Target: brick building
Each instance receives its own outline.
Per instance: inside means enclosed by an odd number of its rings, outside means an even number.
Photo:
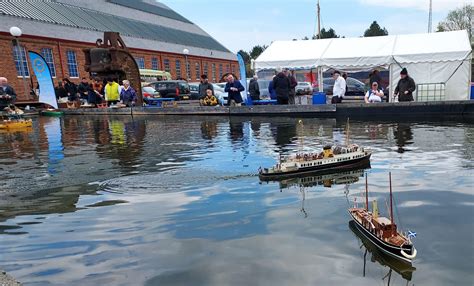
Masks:
[[[163,70],[170,72],[173,78],[187,78],[191,81],[198,81],[200,74],[207,74],[212,81],[219,81],[223,74],[230,72],[238,74],[238,64],[236,56],[196,25],[161,3],[151,0],[46,0],[24,1],[2,0],[0,4],[0,71],[0,76],[5,76],[18,93],[18,100],[31,100],[24,88],[23,72],[29,87],[36,86],[34,75],[26,52],[30,50],[42,54],[50,67],[55,83],[66,76],[78,84],[81,77],[89,77],[84,68],[84,48],[94,47],[97,39],[102,38],[105,31],[119,32],[125,43],[135,58],[140,68]],[[22,29],[23,35],[19,38],[21,47],[14,47],[9,30],[13,25]],[[186,58],[183,52],[186,48],[189,52],[187,57],[188,69],[186,69]]]

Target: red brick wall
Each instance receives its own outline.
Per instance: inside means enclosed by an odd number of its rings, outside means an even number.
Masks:
[[[25,47],[26,51],[30,50],[40,53],[42,48],[51,48],[53,52],[54,61],[56,72],[56,78],[52,78],[55,84],[64,77],[68,77],[72,82],[80,83],[80,78],[89,76],[84,69],[84,61],[85,63],[83,48],[91,48],[95,46],[93,43],[84,43],[24,36],[20,38],[21,45]],[[13,58],[12,37],[2,34],[0,37],[0,51],[2,55],[0,58],[0,76],[4,76],[8,79],[9,83],[15,90],[18,96],[18,100],[30,100],[28,92],[24,90],[23,77],[18,77]],[[152,58],[157,57],[160,70],[164,70],[164,58],[170,61],[171,74],[173,79],[177,79],[176,68],[176,60],[181,60],[181,77],[186,78],[186,67],[184,55],[180,55],[156,51],[151,51],[134,49],[130,49],[133,56],[145,58],[145,68],[152,69]],[[191,81],[198,81],[197,78],[201,75],[196,75],[196,63],[200,64],[200,73],[204,74],[204,64],[208,62],[208,76],[212,81],[212,63],[216,64],[216,81],[219,81],[219,64],[223,64],[223,72],[226,73],[226,66],[231,65],[234,69],[234,73],[239,74],[237,61],[222,60],[189,56],[188,60],[190,64]],[[79,78],[70,78],[68,70],[66,51],[71,50],[76,51],[76,57],[79,75]],[[32,80],[34,88],[36,85],[36,80],[32,70],[28,58],[28,65],[30,77],[25,78],[29,89]]]

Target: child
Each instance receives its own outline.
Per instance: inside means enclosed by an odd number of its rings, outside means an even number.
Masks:
[[[211,89],[207,89],[206,92],[206,96],[200,100],[201,107],[202,106],[214,106],[218,105],[218,101],[216,97],[213,95],[213,91]]]

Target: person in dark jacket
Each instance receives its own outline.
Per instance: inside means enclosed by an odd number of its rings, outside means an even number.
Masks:
[[[15,102],[17,96],[13,88],[9,85],[8,84],[8,79],[4,77],[0,77],[0,110],[2,110],[6,107]]]
[[[212,84],[208,82],[208,78],[207,75],[203,74],[200,76],[199,93],[199,98],[201,99],[207,96],[207,89],[209,89],[211,90],[213,95],[214,95],[214,89]]]
[[[120,102],[130,107],[135,105],[137,98],[136,91],[130,86],[130,82],[127,80],[123,80],[123,87],[120,93]]]
[[[275,74],[270,82],[269,81],[268,91],[271,99],[273,100],[277,99],[276,92],[274,88],[273,81],[274,77],[275,79]]]
[[[414,80],[410,77],[408,75],[406,68],[403,68],[400,74],[401,79],[398,82],[394,92],[394,96],[398,96],[399,102],[409,101],[413,101],[414,100],[413,95],[414,90],[415,92],[416,86]]]
[[[290,81],[289,100],[289,104],[294,105],[295,103],[296,90],[295,89],[298,83],[294,75],[294,71],[290,74],[288,70],[287,69],[285,73],[288,74],[288,77]]]
[[[80,96],[81,101],[86,102],[88,99],[88,93],[90,84],[89,83],[87,78],[85,77],[83,77],[80,84],[78,86],[77,90]]]
[[[68,96],[67,93],[66,89],[64,87],[62,82],[60,80],[55,88],[55,94],[57,99],[59,100],[61,98],[66,98]]]
[[[274,88],[276,92],[277,102],[279,104],[285,104],[287,105],[289,101],[289,97],[290,87],[291,85],[290,80],[287,75],[283,72],[281,72],[277,74],[273,80],[273,88]]]
[[[245,90],[245,89],[240,82],[240,81],[234,79],[233,75],[229,75],[227,78],[227,83],[225,87],[224,91],[228,93],[228,105],[235,106],[240,106],[243,101],[241,94],[241,92]]]
[[[256,75],[255,74],[251,80],[250,79],[249,86],[249,90],[250,96],[252,100],[260,100],[260,91],[258,81],[258,76]]]
[[[78,97],[77,96],[77,86],[73,83],[67,78],[64,78],[63,81],[63,85],[67,93],[68,101],[71,102],[77,101]]]

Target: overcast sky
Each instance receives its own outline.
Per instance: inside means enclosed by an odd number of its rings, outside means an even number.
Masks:
[[[241,49],[248,51],[255,45],[268,45],[275,40],[290,40],[294,38],[300,39],[306,36],[311,37],[316,29],[316,0],[244,0],[234,1],[200,0],[159,0],[163,3],[190,20],[199,26],[234,53]],[[374,19],[391,34],[426,33],[428,28],[428,18],[429,0],[320,0],[322,19],[322,27],[335,29],[338,35],[349,37],[360,37]],[[472,0],[433,0],[433,30],[435,30],[438,22],[444,19],[450,10],[460,7],[464,4],[472,3]]]

